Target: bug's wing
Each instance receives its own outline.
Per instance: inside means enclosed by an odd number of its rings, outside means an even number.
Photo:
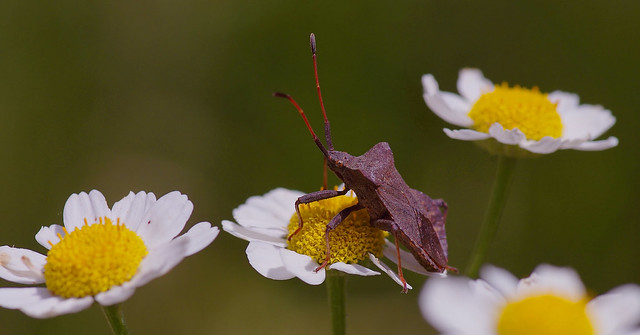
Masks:
[[[445,216],[438,205],[438,203],[427,195],[417,190],[412,189],[413,195],[416,200],[420,205],[419,207],[424,211],[424,215],[430,220],[437,235],[439,239],[445,255],[448,259],[448,244],[446,236],[445,223]],[[446,206],[446,203],[442,203]]]
[[[438,232],[427,215],[427,211],[424,208],[423,198],[419,198],[415,195],[413,190],[408,187],[404,190],[387,185],[383,185],[377,191],[378,195],[385,205],[394,221],[402,231],[406,235],[411,238],[410,245],[406,246],[413,248],[418,247],[429,258],[437,265],[434,269],[444,268],[447,264],[446,237],[444,246]],[[421,244],[418,246],[413,243],[414,241]],[[415,254],[419,250],[412,250]],[[444,225],[442,225],[442,230],[444,233]]]

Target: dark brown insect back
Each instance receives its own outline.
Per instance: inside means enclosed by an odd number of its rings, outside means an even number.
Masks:
[[[326,174],[323,190],[307,194],[297,199],[295,207],[299,220],[299,226],[288,238],[298,233],[302,229],[303,224],[299,209],[299,205],[346,194],[351,189],[357,194],[358,204],[344,209],[331,219],[325,229],[326,258],[316,271],[326,267],[330,259],[329,233],[339,225],[352,212],[365,208],[369,213],[371,225],[394,234],[398,261],[398,273],[403,285],[403,292],[407,292],[407,285],[402,273],[398,241],[401,242],[427,271],[441,273],[447,270],[456,270],[448,265],[448,249],[445,228],[447,205],[443,199],[433,199],[423,193],[408,186],[395,167],[393,154],[387,142],[378,143],[361,156],[353,156],[348,153],[334,150],[331,138],[330,126],[324,107],[318,78],[315,37],[312,32],[310,40],[317,89],[324,120],[326,148],[311,127],[302,109],[290,95],[274,92],[274,96],[287,98],[296,108],[303,119],[314,141],[325,157],[325,165],[345,183],[345,189],[339,191],[326,189]]]

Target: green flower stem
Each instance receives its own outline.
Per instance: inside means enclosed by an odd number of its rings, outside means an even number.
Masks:
[[[340,271],[334,270],[326,270],[326,280],[332,323],[332,335],[344,335],[346,332],[345,314],[346,316],[345,308],[346,274]]]
[[[509,183],[514,170],[516,159],[504,156],[505,155],[498,155],[498,164],[489,205],[481,226],[470,260],[467,266],[465,274],[472,278],[476,278],[480,267],[483,263],[487,252],[494,238],[497,231],[499,222],[506,200],[506,194]]]
[[[124,318],[124,314],[122,308],[122,304],[117,304],[110,306],[101,306],[105,316],[110,325],[114,335],[129,335],[130,333],[127,326]]]

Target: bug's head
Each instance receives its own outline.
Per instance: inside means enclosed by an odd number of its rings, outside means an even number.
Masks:
[[[350,172],[355,170],[354,166],[354,161],[355,157],[345,152],[332,150],[333,151],[328,151],[327,156],[326,154],[328,167],[342,179],[345,174],[349,174]]]

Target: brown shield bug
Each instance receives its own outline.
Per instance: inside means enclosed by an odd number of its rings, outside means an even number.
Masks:
[[[344,190],[326,190],[326,176],[324,189],[301,197],[294,203],[299,220],[299,225],[296,231],[290,235],[289,239],[303,228],[303,224],[298,205],[346,194],[350,189],[356,192],[358,203],[341,211],[327,223],[325,232],[326,248],[326,258],[316,271],[326,266],[330,259],[329,233],[334,229],[352,212],[365,208],[368,212],[373,226],[389,232],[394,235],[398,260],[398,274],[404,285],[403,293],[408,290],[402,273],[398,242],[402,243],[425,269],[432,272],[442,272],[456,269],[448,266],[448,248],[445,229],[447,203],[441,199],[433,199],[423,193],[408,186],[395,167],[393,154],[387,142],[378,143],[361,156],[354,156],[348,153],[334,150],[331,137],[330,127],[323,104],[318,77],[315,36],[311,33],[310,40],[317,89],[324,120],[326,147],[319,139],[310,125],[302,109],[291,96],[283,93],[274,93],[274,96],[286,98],[294,105],[303,119],[314,141],[325,157],[325,163],[345,184]]]

